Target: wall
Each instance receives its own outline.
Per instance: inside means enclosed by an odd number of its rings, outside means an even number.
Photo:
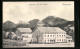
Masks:
[[[57,31],[56,36],[56,42],[66,42],[66,33],[62,32],[58,33]]]
[[[22,34],[23,40],[28,41],[26,42],[30,42],[32,39],[32,34]]]
[[[56,36],[55,33],[44,33],[43,36],[43,42],[46,43],[53,43],[56,42],[52,40],[55,40]]]

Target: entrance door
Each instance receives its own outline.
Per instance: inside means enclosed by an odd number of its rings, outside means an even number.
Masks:
[[[67,41],[72,42],[70,40]]]
[[[50,40],[50,43],[54,43],[56,41],[54,40]]]
[[[55,41],[56,40],[53,40],[53,44]]]

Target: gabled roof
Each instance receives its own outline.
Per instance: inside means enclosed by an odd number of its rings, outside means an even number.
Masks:
[[[33,31],[29,28],[19,28],[17,29],[21,32],[31,32]]]
[[[65,31],[58,27],[52,27],[54,31],[59,32],[65,32]]]
[[[50,33],[54,32],[53,33],[55,32],[56,34],[56,32],[61,33],[66,33],[66,32],[58,27],[38,27],[37,30],[38,28],[41,32],[45,32],[48,33],[46,32]]]
[[[71,36],[66,34],[66,38],[73,38]]]
[[[53,29],[50,27],[38,27],[39,31],[44,32],[53,32]]]
[[[74,27],[70,27],[70,29],[74,30]]]

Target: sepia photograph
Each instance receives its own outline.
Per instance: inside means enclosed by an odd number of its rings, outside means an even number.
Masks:
[[[31,1],[20,2],[16,1],[18,2],[3,2],[3,16],[2,29],[3,27],[2,32],[2,40],[3,48],[20,48],[24,47],[22,48],[42,47],[75,47],[75,31],[74,26],[75,28],[74,24],[75,20],[74,22],[74,1],[39,1],[29,2]]]

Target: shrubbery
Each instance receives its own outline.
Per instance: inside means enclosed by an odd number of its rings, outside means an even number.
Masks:
[[[11,40],[7,39],[9,40],[4,39],[3,42],[4,47],[5,45],[10,46],[26,46],[26,42],[25,42],[21,40],[22,41],[15,40]]]

